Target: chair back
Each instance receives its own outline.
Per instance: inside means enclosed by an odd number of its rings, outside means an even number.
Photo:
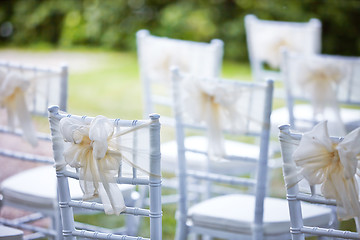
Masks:
[[[160,152],[160,132],[159,115],[155,114],[151,115],[149,120],[132,120],[108,119],[102,116],[91,117],[71,115],[59,111],[58,106],[49,107],[49,115],[58,186],[59,202],[63,227],[63,233],[64,239],[75,239],[75,237],[84,237],[94,239],[149,239],[144,237],[126,236],[110,232],[104,233],[96,226],[85,229],[78,229],[74,227],[73,208],[83,208],[91,210],[103,211],[107,214],[127,214],[150,218],[150,238],[155,240],[162,239],[161,183]],[[117,184],[129,184],[149,187],[150,198],[149,209],[130,207],[125,206],[122,196]],[[73,200],[69,191],[68,178],[78,179],[84,193],[84,201]],[[101,203],[89,200],[95,197],[100,197]],[[69,167],[76,168],[77,172],[69,170]]]
[[[249,58],[253,76],[253,80],[262,81],[266,79],[282,80],[282,77],[279,71],[281,64],[281,48],[285,47],[290,50],[302,53],[319,53],[321,50],[321,22],[317,19],[312,19],[308,22],[296,22],[274,21],[258,19],[255,15],[249,15],[245,16],[245,22],[246,34]]]
[[[47,109],[49,105],[59,105],[61,110],[67,110],[67,92],[68,70],[66,65],[58,67],[44,67],[18,64],[10,62],[0,61],[0,106],[3,118],[0,121],[0,132],[24,137],[33,147],[37,146],[38,139],[51,141],[49,134],[45,134],[40,130],[36,130],[32,117],[34,116],[47,117]],[[46,158],[32,154],[31,155],[8,149],[0,149],[0,155],[26,160],[43,162],[48,163],[53,163],[52,158]]]
[[[280,131],[279,137],[283,162],[283,173],[286,187],[291,223],[290,231],[294,240],[304,240],[306,235],[312,235],[332,237],[348,239],[360,239],[359,233],[354,232],[331,229],[321,226],[314,226],[312,221],[304,223],[302,212],[302,203],[310,203],[318,205],[323,205],[336,208],[338,218],[344,220],[355,218],[357,228],[359,229],[358,221],[360,216],[360,209],[358,193],[358,186],[355,177],[357,162],[356,156],[360,151],[358,144],[360,140],[360,127],[344,137],[330,137],[327,128],[327,122],[324,121],[315,126],[312,130],[306,133],[296,133],[290,130],[290,125],[283,125],[279,127]]]
[[[172,110],[171,108],[172,102],[170,71],[170,67],[174,65],[178,66],[182,71],[206,77],[217,77],[221,74],[223,51],[223,42],[218,39],[213,39],[210,43],[189,41],[151,35],[148,30],[141,30],[137,32],[137,44],[138,60],[140,71],[140,75],[143,85],[144,117],[153,112],[159,112],[162,116],[162,123],[173,125]]]
[[[282,51],[284,61],[282,67],[286,92],[287,105],[289,113],[290,126],[297,128],[301,122],[309,122],[311,127],[321,120],[327,119],[328,121],[334,120],[339,123],[347,119],[341,119],[341,106],[351,105],[356,106],[360,106],[360,81],[358,80],[360,76],[360,57],[354,57],[318,54],[303,54],[287,51]],[[300,103],[309,103],[311,107],[313,117],[310,119],[296,117],[294,113],[294,106]],[[347,129],[352,130],[359,124],[352,126],[346,126]]]
[[[173,68],[173,78],[174,108],[176,124],[176,137],[178,148],[179,203],[178,228],[177,234],[186,234],[187,213],[191,203],[195,203],[202,198],[210,198],[219,194],[226,194],[238,192],[252,193],[256,195],[256,216],[254,220],[254,226],[261,226],[263,221],[263,205],[266,192],[270,122],[272,104],[273,82],[245,82],[222,79],[205,79],[182,73],[178,69]],[[260,148],[258,158],[242,157],[242,152],[228,153],[223,146],[223,139],[229,139],[259,144]],[[202,169],[188,169],[186,156],[187,152],[194,152],[204,154],[208,160],[207,168]],[[184,146],[185,136],[205,135],[208,140],[208,148],[201,152],[196,146]],[[219,171],[220,166],[233,164],[243,162],[245,167],[250,163],[257,174],[239,176],[242,171],[241,167],[236,167],[231,173]],[[206,188],[205,195],[198,197],[193,195],[194,180],[199,188]],[[202,182],[208,182],[203,185],[198,184]],[[185,239],[179,235],[177,239]]]

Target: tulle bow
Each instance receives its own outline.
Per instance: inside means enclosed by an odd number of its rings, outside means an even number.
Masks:
[[[356,129],[344,137],[340,143],[336,144],[332,142],[329,136],[327,128],[327,122],[324,121],[315,126],[310,132],[304,134],[298,147],[293,155],[293,160],[300,169],[301,174],[307,179],[310,185],[322,184],[321,189],[322,194],[326,198],[336,199],[338,204],[338,217],[341,219],[360,218],[360,212],[359,195],[358,185],[355,176],[358,164],[360,149],[360,128]]]
[[[209,155],[214,159],[220,159],[225,153],[222,130],[223,128],[222,124],[226,122],[227,126],[231,129],[236,130],[243,128],[242,123],[242,115],[239,111],[237,106],[238,94],[235,90],[215,81],[207,81],[190,77],[184,81],[183,109],[182,110],[187,116],[195,122],[204,122],[207,126],[209,145],[208,143]]]
[[[171,74],[170,67],[173,66],[177,66],[180,70],[184,72],[188,72],[190,71],[188,62],[187,61],[186,62],[184,57],[182,57],[182,53],[181,52],[175,53],[168,51],[169,52],[162,53],[160,58],[157,60],[153,60],[155,65],[154,70],[156,70],[158,74],[159,79],[156,79],[162,81],[167,84],[170,84],[170,80]]]
[[[10,129],[14,129],[17,120],[23,132],[24,137],[33,147],[37,146],[38,141],[36,136],[36,132],[32,124],[32,120],[31,115],[27,107],[26,102],[26,92],[29,88],[30,82],[23,78],[20,74],[11,72],[7,74],[0,72],[0,107],[6,108],[7,112],[8,120],[8,124]]]
[[[281,63],[281,48],[285,48],[289,51],[296,51],[297,49],[293,45],[291,40],[290,37],[280,36],[281,37],[274,38],[270,40],[269,41],[268,46],[265,50],[264,48],[265,57],[265,61],[273,68],[279,68]]]
[[[331,134],[339,136],[345,135],[346,131],[340,115],[340,110],[338,105],[337,98],[336,89],[345,76],[345,71],[341,67],[334,63],[330,63],[326,62],[324,63],[313,61],[307,61],[304,63],[298,80],[300,85],[310,97],[314,110],[314,115],[315,119],[318,114],[324,114],[325,110],[327,107],[332,110],[333,114],[328,116],[327,117],[329,121],[329,125],[331,132]]]
[[[80,186],[84,194],[83,196],[84,200],[100,197],[106,214],[120,214],[125,208],[123,196],[115,180],[118,175],[120,165],[124,162],[138,169],[147,174],[151,174],[148,171],[136,165],[125,156],[125,151],[131,152],[132,150],[127,147],[121,146],[118,138],[137,129],[136,127],[129,130],[125,130],[119,133],[115,133],[114,127],[112,122],[103,116],[98,116],[88,125],[71,118],[63,118],[60,122],[60,130],[65,141],[72,143],[70,147],[64,151],[64,155],[65,161],[71,166],[79,169]],[[147,126],[149,124],[144,124],[137,127],[139,128]]]

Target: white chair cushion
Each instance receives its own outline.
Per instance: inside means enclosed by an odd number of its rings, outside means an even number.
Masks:
[[[360,109],[341,108],[341,118],[345,125],[347,129],[347,131],[351,131],[356,128],[360,126]],[[283,108],[276,109],[272,111],[271,119],[272,125],[272,132],[278,133],[278,125],[289,124],[289,116],[288,109],[285,107]],[[305,104],[298,104],[294,106],[294,115],[295,119],[302,119],[311,120],[313,117],[313,110],[311,105]],[[308,130],[314,126],[311,123],[302,121],[296,121],[298,131],[304,131]]]
[[[162,160],[162,169],[166,172],[171,172],[175,173],[178,165],[177,162],[178,157],[177,152],[177,144],[175,140],[161,144]],[[225,143],[226,155],[240,155],[253,158],[258,158],[260,148],[255,145],[233,141],[226,140]],[[234,161],[227,161],[215,162],[213,161],[211,166],[218,172],[229,173],[247,173],[250,171],[254,170],[254,164]],[[186,151],[187,165],[189,169],[198,169],[206,170],[207,159],[205,155],[198,153],[190,152]],[[195,145],[197,150],[206,152],[207,148],[207,138],[199,136],[194,136],[185,138],[185,148],[194,148]]]
[[[22,240],[23,238],[23,232],[21,230],[5,226],[1,225],[0,226],[0,240]]]
[[[0,187],[0,191],[4,198],[4,200],[12,203],[24,205],[28,207],[41,208],[54,208],[54,204],[57,204],[57,182],[55,170],[53,166],[48,165],[44,166],[38,167],[23,171],[8,178],[3,181]],[[76,199],[82,199],[82,191],[77,180],[69,178],[69,183],[71,196]],[[134,186],[123,184],[119,186],[124,196],[124,199],[130,198]]]
[[[207,200],[195,205],[189,209],[189,213],[188,217],[192,222],[194,226],[205,227],[220,230],[228,231],[236,233],[251,234],[251,229],[254,217],[255,197],[251,195],[230,194],[218,197]],[[290,226],[290,220],[287,200],[276,198],[265,198],[264,209],[264,235],[271,235],[285,233],[289,232]],[[329,223],[331,216],[331,211],[329,208],[316,206],[310,204],[302,203],[303,216],[305,224],[316,226],[325,226]]]

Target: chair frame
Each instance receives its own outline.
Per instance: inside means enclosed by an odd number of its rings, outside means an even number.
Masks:
[[[150,239],[158,240],[162,240],[162,227],[161,186],[161,178],[154,176],[156,175],[160,176],[161,172],[160,161],[161,161],[160,146],[160,130],[159,115],[153,114],[149,116],[152,122],[149,127],[150,137],[149,139],[150,143],[150,172],[155,175],[150,175],[148,179],[138,178],[136,174],[136,169],[133,169],[133,177],[117,177],[117,184],[149,185],[150,201],[150,206],[149,210],[135,207],[126,207],[125,214],[137,215],[150,218]],[[145,239],[148,238],[135,237],[123,235],[117,235],[113,233],[102,233],[98,231],[79,230],[74,227],[73,208],[78,207],[93,210],[104,210],[102,204],[91,202],[72,200],[70,194],[68,183],[68,177],[72,178],[79,179],[78,173],[70,172],[63,167],[56,170],[59,196],[59,203],[63,227],[63,233],[64,239],[75,239],[75,237],[85,237],[95,239],[122,239],[126,240]],[[49,107],[49,118],[51,129],[55,162],[62,161],[64,148],[63,140],[58,126],[61,118],[68,117],[76,119],[85,123],[89,123],[93,118],[89,117],[72,115],[59,112],[58,106]],[[117,126],[124,126],[128,127],[137,126],[147,121],[113,119],[112,122]]]
[[[288,109],[289,117],[289,123],[295,130],[297,126],[296,121],[298,120],[295,118],[294,111],[295,101],[304,101],[309,102],[309,98],[302,96],[295,96],[292,93],[292,87],[289,81],[289,70],[287,66],[291,58],[298,58],[307,55],[298,55],[285,50],[282,53],[284,61],[281,68],[283,73],[286,92],[286,105]],[[324,54],[314,54],[313,57],[322,57],[327,58],[338,59],[342,61],[348,61],[350,66],[352,65],[350,82],[347,87],[346,90],[347,93],[345,98],[337,99],[339,104],[358,106],[360,105],[360,100],[354,100],[351,98],[353,90],[353,84],[356,80],[353,73],[355,67],[354,66],[357,62],[360,66],[360,58],[358,57],[341,56]],[[309,121],[314,125],[318,122],[314,119],[297,119],[304,122]]]
[[[35,73],[39,72],[40,73],[57,74],[61,76],[59,105],[61,110],[66,111],[67,109],[68,85],[68,69],[67,65],[63,65],[57,68],[50,68],[18,64],[4,61],[0,61],[0,67],[4,67],[10,70],[14,69],[17,70],[32,71]],[[0,155],[4,156],[18,159],[44,163],[53,164],[54,162],[52,158],[47,158],[42,156],[27,154],[23,154],[19,152],[10,151],[5,149],[0,149]],[[16,129],[13,131],[6,127],[0,126],[0,133],[12,134],[18,136],[22,136],[22,131]],[[33,116],[38,115],[43,117],[47,117],[47,108],[49,104],[47,103],[42,112],[35,111],[34,109],[31,113]],[[37,137],[42,140],[51,141],[50,135],[38,132]],[[33,101],[36,102],[36,98],[33,99]]]
[[[261,24],[268,25],[272,26],[277,25],[280,27],[285,26],[297,28],[304,29],[308,28],[313,35],[312,44],[312,49],[314,53],[320,53],[321,49],[321,30],[322,26],[321,22],[317,19],[313,18],[306,22],[288,22],[284,21],[264,20],[258,19],[254,14],[250,14],[245,16],[245,25],[249,59],[253,75],[253,79],[256,81],[263,81],[269,78],[275,81],[282,81],[283,78],[281,73],[273,70],[265,70],[262,65],[262,59],[257,59],[254,53],[254,47],[253,40],[251,24]]]
[[[199,42],[162,37],[151,35],[148,30],[142,29],[136,33],[138,51],[138,62],[140,70],[140,76],[142,84],[143,94],[144,118],[150,114],[156,112],[156,106],[163,106],[167,107],[172,108],[171,93],[167,96],[165,95],[153,94],[153,85],[156,84],[149,79],[146,72],[142,66],[146,64],[143,60],[142,56],[146,50],[143,48],[141,43],[147,38],[156,38],[167,41],[172,42],[175,44],[188,45],[208,46],[209,48],[213,48],[214,54],[214,64],[212,76],[216,77],[220,76],[221,72],[222,64],[222,59],[224,52],[223,48],[224,44],[222,40],[218,39],[214,39],[209,43]],[[174,126],[174,120],[172,116],[165,116],[162,112],[162,123],[170,126]],[[171,91],[171,88],[168,89]],[[169,78],[169,82],[171,81]]]
[[[4,205],[10,206],[28,211],[34,212],[34,213],[26,216],[10,220],[11,219],[0,218],[0,223],[12,227],[19,228],[33,232],[33,234],[27,236],[27,238],[32,237],[51,236],[49,237],[57,238],[61,229],[60,216],[59,210],[55,209],[50,212],[41,208],[35,208],[11,202],[4,199],[2,203]],[[59,67],[40,67],[36,66],[19,64],[6,61],[0,61],[0,66],[10,70],[16,70],[34,72],[32,73],[51,74],[58,75],[60,78],[60,83],[59,105],[62,110],[67,110],[68,80],[68,67],[64,64]],[[52,157],[46,157],[39,155],[16,151],[0,148],[0,156],[12,158],[32,162],[36,162],[46,164],[54,164],[54,161]],[[53,229],[48,229],[28,224],[31,222],[44,218],[50,216],[52,219]],[[18,129],[12,130],[4,126],[0,126],[0,133],[22,137],[22,131]],[[43,112],[35,109],[35,107],[31,112],[31,116],[36,116],[47,117],[47,106],[44,106]],[[37,132],[38,139],[50,142],[51,140],[51,135],[40,132]],[[49,96],[47,96],[46,105],[49,101]],[[32,101],[36,104],[36,96]],[[56,206],[56,200],[53,205]]]
[[[333,199],[326,199],[323,197],[311,194],[308,194],[300,192],[298,184],[295,185],[287,189],[287,198],[289,207],[291,224],[290,230],[293,240],[305,240],[305,235],[314,235],[319,236],[340,238],[347,239],[360,239],[360,235],[356,232],[344,231],[333,229],[309,226],[304,226],[303,219],[302,220],[301,202],[305,202],[324,205],[332,206],[336,206],[336,201]],[[292,161],[292,151],[289,151],[288,148],[295,143],[300,141],[302,137],[302,134],[293,132],[290,129],[290,125],[283,125],[278,127],[280,131],[279,138],[281,146],[282,156],[284,162]],[[331,140],[335,143],[339,143],[344,138],[340,137],[331,137]]]
[[[256,203],[254,224],[253,231],[253,239],[263,239],[263,233],[262,227],[263,223],[263,209],[264,201],[267,191],[267,167],[258,167],[256,179],[251,179],[206,172],[202,171],[187,171],[185,152],[194,150],[185,148],[184,142],[185,136],[185,128],[190,128],[199,129],[199,126],[184,123],[178,107],[175,108],[176,130],[176,138],[178,146],[178,153],[179,183],[178,190],[180,195],[178,204],[176,240],[184,240],[190,232],[197,234],[207,234],[213,237],[230,238],[236,239],[245,235],[227,232],[210,228],[195,226],[189,222],[187,215],[188,209],[188,195],[187,182],[189,177],[200,180],[251,187],[255,189]],[[234,156],[224,156],[230,160],[235,159],[249,161],[258,161],[258,166],[267,166],[270,130],[270,118],[272,106],[273,88],[273,81],[269,80],[265,83],[249,83],[239,82],[238,84],[245,84],[251,87],[264,87],[266,92],[264,111],[264,117],[260,134],[260,148],[259,159],[246,159]],[[175,90],[179,88],[178,83],[181,77],[177,68],[172,69],[173,75],[173,85],[174,103],[176,107],[176,99],[180,99],[179,93]],[[209,189],[207,195],[210,196]],[[279,235],[275,239],[279,239]],[[203,154],[208,154],[204,152]]]

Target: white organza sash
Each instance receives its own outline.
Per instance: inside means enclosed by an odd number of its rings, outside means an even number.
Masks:
[[[172,41],[168,39],[150,38],[149,37],[142,47],[144,48],[144,54],[142,57],[145,64],[147,76],[145,76],[153,81],[158,82],[168,87],[171,83],[171,75],[170,66],[176,66],[183,72],[191,72],[191,62],[188,58],[190,49],[186,48],[186,45],[181,44]]]
[[[75,168],[79,169],[80,186],[84,194],[83,197],[85,201],[93,198],[100,197],[106,214],[114,214],[118,215],[125,210],[124,199],[115,179],[118,175],[120,166],[123,162],[139,170],[148,175],[151,175],[148,170],[135,164],[131,158],[135,150],[121,144],[121,137],[128,134],[148,126],[151,122],[117,132],[116,133],[112,122],[103,116],[98,116],[92,120],[91,125],[86,125],[81,122],[71,118],[63,118],[60,122],[60,130],[63,137],[66,142],[70,142],[71,146],[65,150],[64,155],[66,163]]]
[[[344,137],[344,139],[338,144],[332,142],[329,136],[327,128],[327,121],[322,121],[309,132],[303,135],[299,145],[292,157],[296,167],[288,163],[284,164],[285,181],[288,189],[304,177],[308,181],[310,185],[321,184],[321,190],[322,194],[325,198],[336,199],[338,205],[337,210],[339,218],[344,220],[354,218],[358,219],[360,215],[359,193],[358,186],[355,176],[358,165],[360,150],[360,128],[356,129]]]
[[[244,122],[245,114],[240,111],[238,101],[242,93],[239,89],[235,89],[230,85],[222,84],[216,81],[208,81],[189,76],[184,79],[183,86],[184,89],[182,99],[183,108],[181,111],[190,119],[194,122],[201,123],[205,123],[208,131],[208,153],[211,159],[218,159],[225,155],[224,141],[222,131],[224,128],[223,124],[226,124],[228,129],[240,131],[245,129]]]
[[[10,72],[6,74],[4,72],[0,72],[0,107],[6,108],[7,112],[8,120],[8,124],[10,129],[14,129],[17,120],[20,126],[23,131],[23,135],[26,140],[33,146],[37,146],[38,141],[36,135],[34,127],[32,123],[31,115],[26,104],[26,100],[25,98],[26,92],[30,86],[30,82],[26,80],[19,74]]]
[[[330,115],[324,116],[329,122],[329,129],[332,135],[341,136],[345,135],[346,133],[345,127],[341,119],[340,111],[337,100],[336,88],[344,78],[346,74],[346,70],[334,62],[320,61],[316,61],[316,59],[311,60],[306,58],[306,61],[302,61],[300,73],[297,80],[299,85],[310,98],[314,111],[314,118],[317,119],[318,114],[324,115],[327,107],[333,112]]]

